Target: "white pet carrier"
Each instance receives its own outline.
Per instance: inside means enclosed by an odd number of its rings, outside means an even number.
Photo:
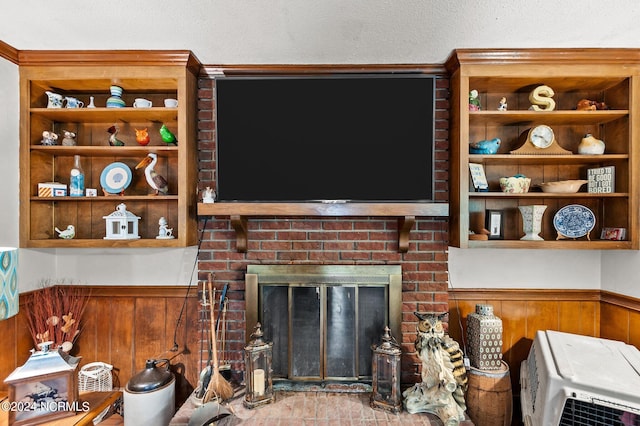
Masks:
[[[101,362],[94,362],[86,365],[81,368],[78,374],[78,391],[112,391],[112,365]]]
[[[640,351],[635,347],[622,342],[553,331],[538,331],[536,335],[527,359],[522,362],[520,379],[522,416],[525,426],[562,426],[601,425],[640,426]]]

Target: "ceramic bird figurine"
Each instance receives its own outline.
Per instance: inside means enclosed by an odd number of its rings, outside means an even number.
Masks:
[[[164,142],[168,144],[177,145],[178,143],[177,139],[173,133],[163,124],[159,130],[161,137]]]
[[[469,143],[469,154],[496,154],[500,146],[501,142],[500,138],[495,138],[490,140],[485,140]]]
[[[605,142],[596,138],[591,134],[585,134],[578,146],[578,154],[595,155],[602,155],[605,151]]]
[[[119,130],[119,129],[115,124],[107,129],[107,132],[110,133],[109,140],[109,145],[114,146],[123,146],[126,144],[125,143],[117,138],[117,134]]]
[[[156,195],[160,194],[165,195],[168,193],[168,184],[165,178],[158,174],[154,169],[157,162],[157,153],[149,153],[135,168],[136,170],[145,167],[145,175],[147,182],[151,188],[155,190]]]
[[[138,129],[134,129],[136,133],[136,140],[139,145],[144,146],[148,145],[150,141],[150,137],[147,128],[139,130]]]
[[[55,226],[55,230],[58,234],[60,238],[65,239],[70,239],[74,238],[75,234],[75,227],[72,225],[68,225],[66,229],[65,230],[61,230]]]

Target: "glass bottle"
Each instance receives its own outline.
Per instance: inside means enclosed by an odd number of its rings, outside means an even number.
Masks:
[[[84,176],[84,172],[81,166],[80,161],[80,156],[75,154],[74,159],[74,165],[70,173],[70,177],[69,196],[83,196],[85,188]]]

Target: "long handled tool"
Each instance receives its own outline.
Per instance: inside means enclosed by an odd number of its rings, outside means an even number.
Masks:
[[[205,403],[216,397],[221,401],[227,400],[232,397],[234,393],[231,386],[219,372],[216,337],[213,302],[210,305],[210,321],[211,331],[212,353],[212,368],[211,377],[204,396],[203,401]],[[210,296],[210,301],[214,301],[212,287],[212,279],[210,273],[208,283],[208,287]]]
[[[212,353],[211,342],[209,338],[209,341],[207,366],[202,370],[200,374],[198,386],[195,392],[195,396],[199,401],[203,398],[209,383],[211,375]],[[202,301],[201,305],[202,307],[200,319],[201,325],[201,343],[200,354],[201,366],[202,362],[203,345],[205,334],[205,325],[206,315],[204,311],[209,305],[207,301],[207,287],[205,282],[202,282]]]

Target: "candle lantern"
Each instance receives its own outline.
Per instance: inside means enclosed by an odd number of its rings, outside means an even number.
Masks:
[[[372,392],[370,405],[374,408],[381,408],[396,413],[402,411],[402,398],[400,382],[400,378],[401,358],[402,352],[399,345],[390,333],[390,329],[387,325],[384,330],[384,334],[382,338],[382,343],[377,347],[372,347],[373,352],[372,363]]]
[[[251,409],[274,401],[274,397],[272,381],[272,349],[273,343],[264,341],[260,323],[257,323],[250,337],[250,342],[245,348],[245,374],[246,390],[244,400],[244,406]]]

